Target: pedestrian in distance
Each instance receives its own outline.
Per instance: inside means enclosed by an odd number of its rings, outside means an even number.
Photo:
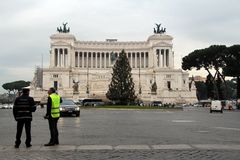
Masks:
[[[58,131],[57,125],[59,117],[60,117],[60,112],[59,108],[60,104],[62,101],[61,97],[57,94],[55,89],[53,88],[49,88],[48,93],[47,109],[46,114],[44,117],[46,119],[48,119],[50,134],[50,141],[46,144],[43,145],[46,146],[52,146],[57,145],[59,144]]]
[[[36,105],[33,98],[29,96],[30,89],[24,88],[22,90],[22,94],[18,97],[16,99],[13,106],[13,113],[14,117],[17,122],[17,131],[16,135],[15,148],[19,148],[19,147],[21,143],[21,138],[23,127],[25,126],[26,139],[25,143],[27,148],[31,147],[31,130],[32,112],[36,112]]]

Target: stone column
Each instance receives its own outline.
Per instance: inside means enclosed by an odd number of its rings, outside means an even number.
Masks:
[[[135,63],[135,68],[138,68],[138,60],[139,56],[138,58],[138,52],[136,52]]]
[[[169,48],[169,57],[170,65],[169,63],[171,69],[173,66],[173,53]]]
[[[91,54],[91,64],[90,68],[93,68],[93,52],[89,53]]]
[[[139,68],[142,68],[142,64],[141,66],[142,62],[142,57],[141,59],[142,55],[142,52],[139,52]]]
[[[87,66],[86,64],[87,68],[89,68],[89,52],[87,52],[86,62]]]
[[[59,67],[63,66],[62,65],[62,61],[61,52],[61,48],[59,51]]]
[[[58,49],[54,49],[54,57],[53,55],[54,59],[53,57],[54,63],[53,62],[54,65],[52,66],[57,67],[58,63]]]
[[[66,67],[64,65],[64,50],[63,48],[62,57],[62,67]]]
[[[148,66],[149,68],[154,67],[155,63],[154,61],[155,55],[155,51],[152,49],[150,49],[148,53]]]
[[[63,48],[62,55],[62,67],[65,67],[65,52]]]
[[[112,66],[111,65],[111,53],[108,53],[109,57],[108,55],[108,62],[109,60],[108,67]]]
[[[55,49],[53,49],[51,48],[49,56],[50,60],[50,67],[55,67],[55,60],[54,62],[55,58]]]
[[[137,51],[135,54],[135,68],[137,68]]]
[[[156,57],[157,64],[156,67],[159,67],[160,65],[160,60],[159,62],[160,58],[160,54],[159,49],[156,49],[156,53],[155,51],[156,55],[157,59]]]
[[[106,62],[106,68],[108,68],[109,64],[108,65],[109,59],[109,55],[106,51],[105,56],[106,54],[106,60],[105,58]]]
[[[145,68],[146,64],[145,60],[146,60],[145,52],[143,52],[143,68]]]
[[[96,57],[97,53],[95,52],[94,51],[92,55],[94,55],[93,60],[93,68],[96,68]]]
[[[166,67],[169,67],[169,50],[167,53],[167,49],[165,49],[166,57]]]
[[[73,50],[69,48],[68,55],[69,53],[69,57],[68,62],[70,67],[74,67],[74,50]],[[71,86],[72,88],[72,85]]]
[[[171,55],[172,57],[170,50],[168,48],[169,58],[169,66],[171,69],[171,59],[172,61]]]
[[[83,53],[79,52],[78,53],[78,66],[80,69],[81,65],[81,54]]]
[[[144,52],[145,59],[144,64],[145,62],[145,68],[148,68],[148,61],[147,52]]]
[[[159,49],[159,67],[162,68],[162,58],[161,49]]]
[[[102,51],[102,68],[104,68],[104,53]]]
[[[104,53],[104,68],[108,68],[107,67],[106,61],[107,63],[106,59],[107,60],[106,57],[106,55],[108,54]]]
[[[102,68],[102,53],[100,51],[100,68]]]
[[[96,52],[95,61],[95,67],[98,68],[97,66],[98,62],[98,52]]]
[[[75,61],[75,66],[73,66],[77,68],[78,66],[79,68],[78,63],[79,63],[78,58],[78,52],[75,52],[74,56],[75,60],[74,63]]]
[[[166,67],[166,53],[164,49],[163,52],[163,67]]]
[[[63,49],[63,66],[64,68],[66,63],[65,62],[65,49]]]
[[[64,67],[64,49],[62,49],[62,56],[61,54],[62,58],[61,56],[61,62],[62,62],[61,66]]]
[[[58,65],[56,66],[60,67],[60,49],[58,49]]]
[[[75,52],[75,64],[76,62],[75,67],[79,67],[79,52]],[[76,53],[77,53],[77,54],[76,55]]]
[[[56,60],[56,67],[59,67],[59,49],[57,49]]]
[[[132,63],[132,51],[130,54],[130,62],[131,68],[133,68]]]
[[[82,68],[84,68],[84,52],[82,52]]]
[[[69,65],[68,60],[69,56],[68,58],[69,54],[67,48],[66,51],[66,67],[70,66]]]
[[[61,47],[61,53],[60,54],[61,60],[61,64],[60,64],[62,68],[63,66],[63,49]]]

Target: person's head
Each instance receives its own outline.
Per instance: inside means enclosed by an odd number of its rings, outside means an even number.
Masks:
[[[50,89],[49,87],[48,93],[49,95],[53,93],[57,93],[56,92],[55,88],[51,87]]]
[[[22,94],[25,95],[29,95],[30,89],[27,88],[23,88],[22,90]]]

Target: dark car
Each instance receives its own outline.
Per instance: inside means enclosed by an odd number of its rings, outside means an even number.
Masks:
[[[151,106],[162,106],[162,102],[160,101],[153,101],[151,104]]]
[[[64,98],[60,106],[60,114],[61,116],[68,115],[76,115],[76,117],[79,117],[80,115],[80,110],[79,106],[76,105],[73,100],[65,99]]]

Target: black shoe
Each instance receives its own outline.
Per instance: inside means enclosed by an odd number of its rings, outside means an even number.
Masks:
[[[18,148],[19,148],[19,145],[16,145],[13,147]]]
[[[56,144],[54,143],[46,143],[48,144],[44,144],[44,146],[54,146]]]
[[[55,141],[55,145],[59,145],[59,144],[58,140],[56,143]]]
[[[33,145],[30,144],[26,144],[26,147],[29,148]]]

